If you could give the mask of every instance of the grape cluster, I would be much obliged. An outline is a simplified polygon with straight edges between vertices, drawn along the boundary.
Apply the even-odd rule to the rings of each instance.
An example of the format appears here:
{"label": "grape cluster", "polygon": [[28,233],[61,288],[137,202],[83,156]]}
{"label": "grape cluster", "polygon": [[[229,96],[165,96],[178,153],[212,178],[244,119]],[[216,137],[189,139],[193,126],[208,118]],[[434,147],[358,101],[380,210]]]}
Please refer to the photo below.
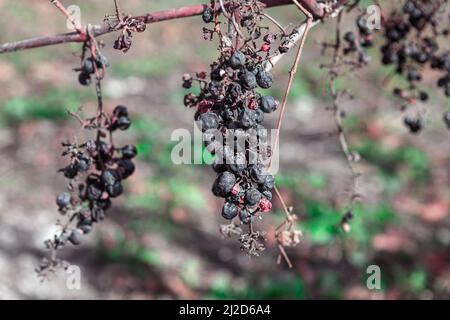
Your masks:
{"label": "grape cluster", "polygon": [[360,65],[367,65],[371,60],[371,56],[367,53],[366,49],[372,47],[374,38],[373,31],[368,25],[366,15],[361,15],[357,18],[356,23],[358,30],[358,34],[356,34],[352,31],[349,31],[344,34],[343,38],[345,42],[345,46],[343,50],[343,55],[357,54],[357,63]]}
{"label": "grape cluster", "polygon": [[95,74],[96,70],[102,70],[105,68],[109,67],[109,61],[104,55],[98,54],[95,58],[89,57],[83,60],[81,68],[77,69],[79,71],[78,80],[81,85],[86,86],[90,85],[92,82],[91,75]]}
{"label": "grape cluster", "polygon": [[[102,135],[98,135],[97,139],[89,140],[83,144],[79,145],[68,142],[63,143],[64,150],[63,155],[70,157],[70,163],[60,170],[69,181],[69,191],[60,193],[56,198],[56,203],[61,214],[70,215],[69,222],[75,222],[74,226],[64,226],[62,232],[55,236],[54,240],[48,241],[47,245],[51,248],[56,249],[65,246],[68,242],[74,245],[79,245],[84,235],[90,233],[94,224],[104,219],[106,211],[110,208],[112,199],[121,195],[123,191],[123,181],[135,172],[135,166],[132,160],[137,154],[137,149],[132,144],[117,148]],[[109,119],[107,128],[111,136],[116,130],[127,130],[130,124],[127,107],[118,105],[114,110],[112,115]]]}
{"label": "grape cluster", "polygon": [[[209,73],[201,72],[193,76],[187,74],[183,76],[183,87],[190,90],[194,83],[199,83],[200,94],[188,93],[183,100],[187,107],[196,108],[195,119],[204,136],[205,146],[216,157],[211,167],[219,175],[213,184],[212,191],[214,195],[226,199],[221,212],[224,219],[231,220],[238,216],[242,224],[249,224],[257,213],[269,212],[272,207],[272,191],[275,181],[274,176],[269,173],[267,163],[271,156],[271,151],[267,143],[267,131],[263,125],[264,116],[277,110],[279,103],[274,97],[257,92],[257,88],[267,89],[273,86],[273,75],[263,67],[272,46],[280,52],[287,52],[289,35],[273,34],[264,29],[258,27],[259,15],[240,11],[240,26],[249,31],[252,41],[248,41],[250,44],[239,47],[232,45],[232,41],[222,41],[221,56],[212,65]],[[205,23],[213,22],[216,15],[212,7],[206,7],[202,17]],[[238,7],[232,0],[227,8],[239,10],[246,6]],[[257,1],[245,1],[256,5]],[[276,47],[274,43],[278,38],[279,43]],[[216,31],[211,30],[211,35]]]}
{"label": "grape cluster", "polygon": [[[443,73],[437,82],[438,86],[442,88],[445,95],[450,98],[450,56],[447,52],[441,53],[439,39],[448,35],[448,29],[438,30],[437,26],[436,15],[444,9],[445,3],[441,1],[407,0],[404,4],[401,12],[395,12],[386,20],[384,33],[385,43],[381,48],[383,65],[395,65],[397,74],[404,76],[408,83],[407,88],[394,88],[394,95],[404,100],[406,104],[413,103],[418,100],[424,102],[429,99],[429,94],[424,90],[418,87],[423,78],[423,73],[427,67]],[[423,127],[423,119],[419,116],[410,116],[404,117],[404,123],[412,133],[419,133]]]}

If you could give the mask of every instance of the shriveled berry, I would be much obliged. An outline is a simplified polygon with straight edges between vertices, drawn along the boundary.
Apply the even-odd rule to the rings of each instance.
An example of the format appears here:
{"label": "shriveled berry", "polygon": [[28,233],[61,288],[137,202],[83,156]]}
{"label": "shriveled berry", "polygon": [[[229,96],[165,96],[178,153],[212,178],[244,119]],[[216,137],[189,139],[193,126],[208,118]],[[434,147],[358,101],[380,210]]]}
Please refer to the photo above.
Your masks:
{"label": "shriveled berry", "polygon": [[91,162],[87,157],[83,156],[79,157],[77,162],[76,164],[77,170],[81,172],[85,172],[89,170],[91,163]]}
{"label": "shriveled berry", "polygon": [[226,171],[222,173],[221,173],[216,180],[213,186],[213,193],[217,196],[222,197],[226,197],[231,191],[236,182],[236,178],[234,174],[230,172]]}
{"label": "shriveled berry", "polygon": [[419,94],[419,99],[422,101],[426,101],[430,98],[429,97],[428,93],[424,91],[420,91]]}
{"label": "shriveled berry", "polygon": [[418,133],[423,129],[423,123],[421,118],[406,116],[404,120],[405,125],[407,126],[411,133],[417,134]]}
{"label": "shriveled berry", "polygon": [[267,170],[264,165],[260,164],[255,164],[257,165],[252,165],[250,168],[250,175],[252,179],[253,180],[258,184],[263,184],[265,181],[266,177],[268,174]]}
{"label": "shriveled berry", "polygon": [[108,185],[106,188],[106,190],[111,197],[117,197],[123,193],[123,187],[120,181],[116,181],[113,185]]}
{"label": "shriveled berry", "polygon": [[344,40],[350,43],[354,43],[356,41],[356,37],[354,33],[350,31],[348,32],[346,32],[344,36]]}
{"label": "shriveled berry", "polygon": [[245,66],[245,62],[246,60],[245,56],[242,52],[238,51],[235,51],[230,58],[229,61],[230,66],[234,69],[238,69],[244,66]]}
{"label": "shriveled berry", "polygon": [[62,209],[66,208],[70,205],[71,201],[71,194],[68,192],[63,192],[59,194],[58,195],[56,199],[56,203],[60,209]]}
{"label": "shriveled berry", "polygon": [[123,131],[128,129],[130,127],[131,123],[131,120],[127,117],[123,116],[118,118],[116,125],[117,128]]}
{"label": "shriveled berry", "polygon": [[267,174],[265,177],[264,183],[260,185],[260,188],[263,190],[269,190],[269,191],[273,189],[275,184],[275,179],[273,175]]}
{"label": "shriveled berry", "polygon": [[244,89],[249,90],[255,89],[257,87],[257,83],[255,75],[252,72],[248,71],[243,71],[239,78],[241,84]]}
{"label": "shriveled berry", "polygon": [[80,221],[79,221],[77,225],[77,228],[83,232],[83,234],[88,234],[92,231],[93,225],[93,221],[90,219],[85,219]]}
{"label": "shriveled berry", "polygon": [[68,239],[71,244],[75,245],[79,245],[81,243],[82,237],[82,231],[78,229],[73,229]]}
{"label": "shriveled berry", "polygon": [[199,123],[201,131],[205,131],[213,129],[217,129],[219,126],[219,119],[217,115],[213,112],[208,112],[201,114],[199,118]]}
{"label": "shriveled berry", "polygon": [[122,155],[124,158],[131,159],[135,157],[136,157],[137,153],[137,148],[133,145],[126,145],[121,149]]}
{"label": "shriveled berry", "polygon": [[232,220],[233,218],[237,216],[238,212],[238,208],[237,207],[234,203],[230,202],[226,202],[223,207],[222,210],[222,217],[228,220]]}
{"label": "shriveled berry", "polygon": [[262,198],[259,203],[259,208],[261,211],[261,212],[265,213],[269,212],[272,208],[272,204],[269,199],[263,198]]}
{"label": "shriveled berry", "polygon": [[260,108],[263,112],[267,113],[271,113],[275,111],[278,108],[279,102],[276,100],[271,96],[264,96],[260,98],[259,103]]}
{"label": "shriveled berry", "polygon": [[182,83],[183,88],[188,89],[190,89],[192,86],[193,80],[192,76],[188,74],[184,74],[182,79],[183,81],[183,85]]}
{"label": "shriveled berry", "polygon": [[92,74],[95,72],[95,68],[93,60],[91,57],[89,57],[83,61],[82,72],[83,73],[88,74]]}
{"label": "shriveled berry", "polygon": [[86,86],[88,86],[92,83],[90,75],[87,73],[81,72],[79,75],[78,80],[81,85]]}
{"label": "shriveled berry", "polygon": [[234,82],[229,86],[228,91],[228,96],[229,94],[230,98],[235,99],[239,98],[242,94],[242,88],[240,84],[236,82]]}
{"label": "shriveled berry", "polygon": [[273,43],[276,39],[276,35],[273,34],[273,33],[269,33],[267,34],[263,37],[263,41],[269,44]]}
{"label": "shriveled berry", "polygon": [[238,154],[233,157],[232,156],[231,162],[229,165],[230,171],[237,174],[245,170],[246,166],[246,162],[244,156]]}
{"label": "shriveled berry", "polygon": [[239,217],[241,221],[242,224],[249,224],[251,221],[252,217],[250,213],[246,210],[244,209],[239,212]]}
{"label": "shriveled berry", "polygon": [[210,7],[205,7],[205,8],[202,14],[202,18],[205,23],[209,23],[213,21],[214,19],[214,10]]}
{"label": "shriveled berry", "polygon": [[128,109],[127,107],[122,105],[117,105],[113,111],[114,116],[119,117],[128,117]]}
{"label": "shriveled berry", "polygon": [[241,128],[247,129],[253,127],[257,124],[256,120],[258,119],[258,115],[256,111],[257,110],[247,109],[249,108],[245,108],[240,112],[239,117],[239,124],[243,127]]}
{"label": "shriveled berry", "polygon": [[108,169],[104,171],[103,170],[101,177],[102,182],[107,186],[111,186],[115,184],[116,182],[120,181],[120,177],[119,173],[116,170]]}
{"label": "shriveled berry", "polygon": [[265,190],[267,191],[263,191],[262,193],[265,198],[270,201],[271,201],[273,196],[271,191]]}
{"label": "shriveled berry", "polygon": [[261,88],[266,89],[272,87],[273,82],[273,78],[271,73],[267,71],[263,70],[259,71],[256,77],[257,83]]}
{"label": "shriveled berry", "polygon": [[288,40],[284,40],[286,41],[282,42],[278,49],[281,54],[284,54],[288,52],[290,48],[290,42]]}
{"label": "shriveled berry", "polygon": [[120,159],[118,162],[118,170],[122,178],[125,179],[134,173],[135,169],[135,166],[133,162],[129,159]]}
{"label": "shriveled berry", "polygon": [[98,68],[106,68],[110,65],[108,60],[105,55],[98,54],[95,61]]}
{"label": "shriveled berry", "polygon": [[99,208],[103,210],[106,210],[110,208],[112,204],[112,203],[110,199],[106,199],[106,200],[101,199],[101,200],[96,201],[96,203],[98,207]]}
{"label": "shriveled berry", "polygon": [[90,201],[98,200],[101,198],[103,190],[99,183],[95,182],[91,183],[90,183],[87,188],[87,196]]}
{"label": "shriveled berry", "polygon": [[78,173],[77,165],[71,164],[67,166],[63,169],[63,172],[64,176],[68,179],[72,179],[76,177]]}
{"label": "shriveled berry", "polygon": [[247,190],[245,194],[245,203],[250,206],[254,206],[255,205],[260,201],[261,197],[261,193],[255,188],[251,188]]}
{"label": "shriveled berry", "polygon": [[103,220],[105,216],[105,211],[102,209],[98,207],[94,207],[91,212],[91,216],[93,221],[97,222]]}
{"label": "shriveled berry", "polygon": [[418,81],[419,81],[423,78],[422,77],[420,73],[417,69],[413,68],[412,68],[407,71],[407,80],[411,82]]}

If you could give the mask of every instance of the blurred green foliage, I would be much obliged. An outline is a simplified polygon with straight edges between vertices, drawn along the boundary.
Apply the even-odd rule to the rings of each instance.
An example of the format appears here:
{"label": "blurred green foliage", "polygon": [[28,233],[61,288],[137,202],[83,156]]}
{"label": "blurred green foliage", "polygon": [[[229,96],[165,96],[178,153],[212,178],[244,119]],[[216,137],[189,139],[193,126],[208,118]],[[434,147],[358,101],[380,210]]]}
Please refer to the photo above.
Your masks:
{"label": "blurred green foliage", "polygon": [[7,124],[12,124],[23,121],[34,120],[61,120],[69,117],[67,110],[75,111],[85,102],[94,98],[94,93],[84,90],[80,90],[69,88],[54,87],[49,89],[37,98],[28,96],[24,97],[18,96],[4,102],[0,107],[0,112],[2,121]]}

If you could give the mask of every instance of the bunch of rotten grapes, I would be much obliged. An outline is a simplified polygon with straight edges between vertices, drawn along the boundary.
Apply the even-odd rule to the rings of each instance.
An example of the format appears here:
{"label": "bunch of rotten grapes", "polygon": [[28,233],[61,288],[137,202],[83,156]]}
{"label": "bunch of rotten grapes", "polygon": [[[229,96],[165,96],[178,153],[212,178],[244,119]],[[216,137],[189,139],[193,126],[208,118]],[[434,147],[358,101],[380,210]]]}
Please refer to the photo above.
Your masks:
{"label": "bunch of rotten grapes", "polygon": [[[224,34],[217,30],[219,12],[208,6],[203,13],[203,21],[208,24],[214,22],[215,28],[203,30],[206,39],[211,39],[216,33],[220,40],[220,57],[211,64],[210,72],[201,72],[193,76],[187,74],[183,76],[183,88],[191,89],[194,82],[199,84],[200,90],[199,94],[189,93],[184,98],[185,107],[196,108],[195,121],[202,132],[207,150],[216,156],[211,168],[219,175],[211,187],[214,195],[225,199],[222,210],[222,217],[230,221],[237,216],[242,224],[251,224],[252,220],[261,213],[268,213],[272,207],[272,192],[275,182],[274,176],[269,171],[273,151],[268,144],[268,131],[263,125],[264,115],[276,111],[280,102],[271,96],[258,93],[257,88],[266,89],[271,88],[273,83],[272,75],[266,66],[273,55],[287,52],[290,47],[289,43],[295,34],[277,33],[271,33],[268,28],[263,26],[263,16],[260,10],[260,3],[256,1],[245,1],[241,3],[227,1],[228,15],[235,17],[235,22],[228,17],[228,32]],[[231,36],[229,30],[240,28]]]}

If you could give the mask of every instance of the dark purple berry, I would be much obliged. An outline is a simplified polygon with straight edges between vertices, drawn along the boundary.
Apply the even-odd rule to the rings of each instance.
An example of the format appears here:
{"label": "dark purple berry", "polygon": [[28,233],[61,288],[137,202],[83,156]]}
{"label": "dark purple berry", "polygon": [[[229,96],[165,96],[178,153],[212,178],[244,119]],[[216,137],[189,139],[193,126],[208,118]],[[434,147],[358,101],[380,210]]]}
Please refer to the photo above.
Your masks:
{"label": "dark purple berry", "polygon": [[266,113],[271,113],[275,111],[278,108],[279,102],[276,100],[271,96],[264,96],[260,98],[259,105],[261,110]]}
{"label": "dark purple berry", "polygon": [[104,55],[98,54],[95,61],[98,68],[106,68],[110,65],[108,60]]}
{"label": "dark purple berry", "polygon": [[271,191],[265,190],[267,191],[263,191],[262,193],[265,198],[270,201],[271,201],[273,196]]}
{"label": "dark purple berry", "polygon": [[236,178],[235,175],[230,172],[226,171],[222,173],[221,173],[216,180],[213,186],[213,192],[216,196],[221,197],[226,197],[231,191],[236,182]]}
{"label": "dark purple berry", "polygon": [[267,190],[269,191],[273,189],[275,184],[275,179],[273,175],[267,174],[265,177],[264,183],[260,185],[260,188],[263,190]]}
{"label": "dark purple berry", "polygon": [[255,75],[251,72],[249,71],[245,71],[240,75],[239,79],[241,84],[244,89],[249,90],[255,89],[257,87],[257,83]]}
{"label": "dark purple berry", "polygon": [[87,188],[87,195],[88,199],[92,201],[99,200],[102,196],[103,191],[102,188],[98,182],[93,182],[89,184]]}
{"label": "dark purple berry", "polygon": [[82,231],[78,229],[73,229],[68,239],[69,240],[71,244],[75,245],[79,245],[81,243],[82,237]]}
{"label": "dark purple berry", "polygon": [[129,159],[122,159],[118,161],[118,170],[122,178],[125,179],[134,173],[135,169],[135,166],[133,162]]}
{"label": "dark purple berry", "polygon": [[350,43],[354,43],[356,41],[356,37],[354,33],[350,31],[348,32],[346,32],[344,36],[344,40]]}
{"label": "dark purple berry", "polygon": [[230,202],[226,202],[223,207],[222,210],[222,217],[228,220],[232,220],[233,218],[237,216],[238,212],[238,208],[237,207],[234,203]]}
{"label": "dark purple berry", "polygon": [[423,128],[422,118],[416,117],[406,116],[404,119],[404,124],[407,126],[411,133],[416,134],[420,132]]}
{"label": "dark purple berry", "polygon": [[87,73],[81,72],[79,75],[78,80],[81,85],[86,86],[88,86],[92,83],[90,75]]}
{"label": "dark purple berry", "polygon": [[76,177],[78,173],[78,170],[76,166],[77,165],[71,164],[67,166],[63,169],[63,172],[64,176],[68,179],[72,179]]}
{"label": "dark purple berry", "polygon": [[108,185],[106,188],[106,190],[108,193],[112,198],[117,197],[123,193],[123,187],[119,180],[112,185]]}
{"label": "dark purple berry", "polygon": [[422,101],[426,101],[430,98],[429,97],[428,93],[424,91],[420,91],[419,94],[419,99]]}
{"label": "dark purple berry", "polygon": [[219,127],[219,120],[218,115],[212,112],[207,112],[202,114],[199,117],[199,123],[201,131],[205,132],[205,131],[209,130],[216,129]]}
{"label": "dark purple berry", "polygon": [[117,128],[123,131],[128,129],[130,127],[131,123],[131,120],[127,117],[123,116],[118,118],[116,125]]}
{"label": "dark purple berry", "polygon": [[122,155],[124,158],[131,159],[135,157],[136,157],[137,153],[137,148],[133,145],[126,145],[121,149]]}
{"label": "dark purple berry", "polygon": [[240,219],[242,224],[249,224],[252,218],[251,214],[246,210],[245,209],[240,211],[239,216]]}
{"label": "dark purple berry", "polygon": [[82,73],[89,74],[87,75],[92,74],[95,72],[95,68],[93,60],[90,56],[89,58],[85,59],[83,63],[82,69]]}
{"label": "dark purple berry", "polygon": [[253,180],[258,184],[263,184],[265,181],[266,177],[268,174],[267,170],[264,165],[260,164],[255,164],[257,165],[252,165],[250,168],[250,175],[252,179]]}
{"label": "dark purple berry", "polygon": [[209,23],[213,21],[214,19],[214,10],[210,7],[208,6],[207,8],[206,6],[202,14],[202,18],[205,23]]}
{"label": "dark purple berry", "polygon": [[85,172],[89,170],[91,163],[90,161],[87,157],[83,156],[82,156],[77,159],[78,160],[76,164],[77,169],[81,172]]}
{"label": "dark purple berry", "polygon": [[247,109],[249,108],[244,108],[239,115],[239,124],[240,124],[242,128],[247,129],[253,127],[257,124],[258,115],[256,111],[257,110]]}
{"label": "dark purple berry", "polygon": [[261,88],[266,89],[272,87],[273,82],[273,78],[270,72],[269,72],[262,70],[260,71],[259,71],[256,77],[257,83]]}
{"label": "dark purple berry", "polygon": [[62,209],[66,208],[70,205],[71,201],[71,194],[68,192],[63,192],[59,194],[58,195],[56,199],[56,203],[60,209]]}
{"label": "dark purple berry", "polygon": [[120,176],[118,172],[114,170],[108,169],[104,171],[103,170],[101,177],[101,179],[105,186],[111,186],[115,184],[116,182],[120,181]]}
{"label": "dark purple berry", "polygon": [[119,117],[128,117],[128,109],[127,107],[122,105],[117,105],[113,111],[114,116]]}
{"label": "dark purple berry", "polygon": [[257,204],[261,199],[261,193],[255,188],[251,188],[247,190],[245,194],[245,203],[250,206],[253,206]]}
{"label": "dark purple berry", "polygon": [[230,58],[229,61],[230,66],[234,69],[238,69],[244,67],[246,59],[244,54],[243,53],[239,51],[235,51]]}
{"label": "dark purple berry", "polygon": [[88,234],[92,231],[93,225],[93,221],[89,219],[85,219],[80,221],[79,221],[77,225],[77,228],[83,232],[83,234]]}

